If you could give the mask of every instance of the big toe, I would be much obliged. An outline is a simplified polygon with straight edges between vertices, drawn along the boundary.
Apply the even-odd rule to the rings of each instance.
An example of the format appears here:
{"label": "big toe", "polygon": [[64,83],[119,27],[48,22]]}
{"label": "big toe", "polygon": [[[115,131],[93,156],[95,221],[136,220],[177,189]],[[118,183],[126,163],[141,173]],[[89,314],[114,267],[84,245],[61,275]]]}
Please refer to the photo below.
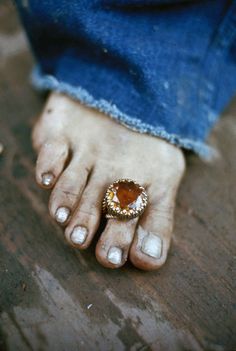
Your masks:
{"label": "big toe", "polygon": [[151,201],[143,216],[140,220],[136,230],[133,242],[131,247],[129,256],[132,263],[138,268],[145,270],[155,270],[161,267],[165,263],[170,245],[173,226],[173,218],[175,197],[173,193],[168,195],[166,194],[161,198],[160,196],[160,201],[153,202]]}

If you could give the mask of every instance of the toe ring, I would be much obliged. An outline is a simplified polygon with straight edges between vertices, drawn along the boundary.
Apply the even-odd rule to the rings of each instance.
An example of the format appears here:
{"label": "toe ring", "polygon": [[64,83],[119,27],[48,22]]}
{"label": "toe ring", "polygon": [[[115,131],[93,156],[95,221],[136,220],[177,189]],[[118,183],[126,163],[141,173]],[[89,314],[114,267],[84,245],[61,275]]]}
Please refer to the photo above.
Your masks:
{"label": "toe ring", "polygon": [[113,218],[121,220],[125,220],[135,218],[140,216],[144,211],[147,205],[148,201],[148,197],[145,189],[133,180],[129,179],[118,179],[107,188],[103,202],[103,212],[107,218]]}

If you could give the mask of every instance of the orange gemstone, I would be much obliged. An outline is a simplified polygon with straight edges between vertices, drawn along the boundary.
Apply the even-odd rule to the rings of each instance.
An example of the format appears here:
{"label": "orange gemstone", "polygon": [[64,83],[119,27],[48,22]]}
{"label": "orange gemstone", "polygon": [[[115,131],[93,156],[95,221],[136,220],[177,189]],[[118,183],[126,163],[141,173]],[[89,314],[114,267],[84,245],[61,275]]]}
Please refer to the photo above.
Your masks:
{"label": "orange gemstone", "polygon": [[115,185],[114,190],[115,188],[115,195],[112,200],[117,203],[118,203],[122,210],[123,209],[127,208],[131,208],[135,209],[139,207],[142,201],[141,197],[140,196],[142,192],[142,191],[139,187],[139,186],[132,182],[121,181],[116,184]]}

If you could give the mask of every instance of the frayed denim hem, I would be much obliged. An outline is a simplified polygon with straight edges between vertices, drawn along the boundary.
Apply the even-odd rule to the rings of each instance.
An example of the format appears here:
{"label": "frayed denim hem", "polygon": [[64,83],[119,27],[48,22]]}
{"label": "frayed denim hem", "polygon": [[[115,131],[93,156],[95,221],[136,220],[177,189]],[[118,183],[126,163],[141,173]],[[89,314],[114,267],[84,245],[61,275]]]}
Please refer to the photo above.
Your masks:
{"label": "frayed denim hem", "polygon": [[186,139],[174,134],[170,134],[162,127],[154,127],[151,125],[144,123],[139,119],[127,115],[121,111],[114,105],[103,99],[96,100],[86,90],[79,86],[78,87],[72,86],[67,83],[58,81],[54,76],[42,73],[40,67],[36,66],[32,71],[31,80],[32,84],[37,88],[41,90],[51,90],[66,94],[86,105],[102,112],[134,131],[148,134],[162,138],[175,145],[196,152],[202,159],[209,160],[214,156],[215,152],[213,148],[202,142],[194,141],[190,139]]}

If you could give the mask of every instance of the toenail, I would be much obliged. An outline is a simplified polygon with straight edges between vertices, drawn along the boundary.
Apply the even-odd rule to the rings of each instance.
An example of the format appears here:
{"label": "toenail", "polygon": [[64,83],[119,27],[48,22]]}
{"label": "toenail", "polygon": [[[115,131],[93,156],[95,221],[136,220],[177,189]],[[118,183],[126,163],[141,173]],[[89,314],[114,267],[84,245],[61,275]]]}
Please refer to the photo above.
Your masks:
{"label": "toenail", "polygon": [[120,248],[116,247],[111,247],[109,250],[107,257],[108,261],[114,264],[120,264],[122,260],[122,250]]}
{"label": "toenail", "polygon": [[57,209],[55,216],[56,221],[60,223],[62,223],[66,222],[70,214],[70,210],[66,207],[61,207]]}
{"label": "toenail", "polygon": [[151,257],[159,259],[161,257],[162,251],[162,241],[160,237],[151,233],[149,233],[143,240],[142,242],[141,249],[142,252]]}
{"label": "toenail", "polygon": [[42,184],[45,186],[50,186],[53,182],[54,178],[53,174],[49,173],[44,173],[42,176]]}
{"label": "toenail", "polygon": [[88,234],[88,232],[86,228],[82,226],[75,226],[73,230],[70,237],[72,242],[75,244],[83,244]]}

